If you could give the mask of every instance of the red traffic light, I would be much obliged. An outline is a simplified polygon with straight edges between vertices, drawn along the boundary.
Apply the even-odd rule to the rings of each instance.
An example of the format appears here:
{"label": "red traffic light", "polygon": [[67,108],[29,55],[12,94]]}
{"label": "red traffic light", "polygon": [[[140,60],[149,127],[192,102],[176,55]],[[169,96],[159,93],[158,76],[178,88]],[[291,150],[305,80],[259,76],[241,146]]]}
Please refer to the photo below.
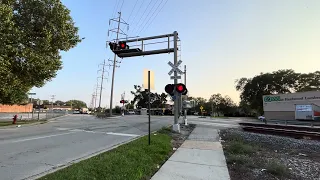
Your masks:
{"label": "red traffic light", "polygon": [[120,49],[126,49],[127,47],[126,42],[120,41],[119,40],[119,45]]}
{"label": "red traffic light", "polygon": [[174,95],[174,85],[172,84],[167,84],[165,87],[165,92],[172,96]]}
{"label": "red traffic light", "polygon": [[177,92],[180,93],[185,93],[187,90],[185,85],[181,83],[180,83],[175,86],[177,87],[175,87]]}
{"label": "red traffic light", "polygon": [[122,100],[119,102],[123,104],[124,102],[124,100]]}

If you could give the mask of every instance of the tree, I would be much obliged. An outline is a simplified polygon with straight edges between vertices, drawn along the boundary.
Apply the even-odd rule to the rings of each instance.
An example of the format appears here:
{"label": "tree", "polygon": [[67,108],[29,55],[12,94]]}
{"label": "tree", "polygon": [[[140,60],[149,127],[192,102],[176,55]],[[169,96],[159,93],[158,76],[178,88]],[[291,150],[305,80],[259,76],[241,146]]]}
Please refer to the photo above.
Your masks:
{"label": "tree", "polygon": [[67,106],[71,106],[72,104],[72,107],[77,109],[82,108],[86,108],[87,107],[86,103],[80,100],[70,100],[66,102],[65,102]]}
{"label": "tree", "polygon": [[236,80],[236,90],[240,92],[240,96],[242,103],[248,105],[252,109],[256,111],[261,114],[263,113],[263,102],[262,95],[269,95],[281,93],[289,93],[306,91],[313,90],[320,90],[320,83],[318,79],[320,76],[320,72],[318,71],[311,73],[306,74],[300,73],[295,73],[293,70],[289,69],[287,70],[281,70],[275,71],[271,73],[262,73],[252,78],[241,78],[238,80]]}
{"label": "tree", "polygon": [[48,81],[55,77],[58,70],[62,68],[61,56],[59,55],[60,51],[67,51],[75,46],[81,41],[78,35],[78,28],[74,26],[74,23],[70,15],[70,11],[58,0],[29,0],[25,1],[7,0],[2,0],[0,4],[0,81],[0,103],[9,104],[18,103],[25,100],[26,94],[32,87],[42,87]]}
{"label": "tree", "polygon": [[53,103],[59,106],[63,106],[65,103],[65,102],[58,100]]}
{"label": "tree", "polygon": [[[131,95],[132,93],[134,95],[134,99],[131,102],[131,103],[136,105],[136,108],[148,108],[148,98],[149,100],[148,92],[147,90],[143,90],[141,86],[137,85],[134,85],[134,87],[135,91],[131,91]],[[151,92],[150,97],[151,108],[163,108],[165,105],[167,101],[167,95],[164,93],[160,94]]]}
{"label": "tree", "polygon": [[43,104],[46,105],[47,105],[51,104],[49,100],[43,100]]}

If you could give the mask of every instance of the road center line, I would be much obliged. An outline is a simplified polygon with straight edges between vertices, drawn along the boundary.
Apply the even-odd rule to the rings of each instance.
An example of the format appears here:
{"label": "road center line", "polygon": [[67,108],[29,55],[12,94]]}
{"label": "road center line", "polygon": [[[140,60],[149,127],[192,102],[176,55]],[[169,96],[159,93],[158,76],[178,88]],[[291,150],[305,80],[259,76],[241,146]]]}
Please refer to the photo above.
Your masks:
{"label": "road center line", "polygon": [[27,141],[40,139],[53,137],[58,136],[70,134],[75,133],[77,132],[68,132],[69,133],[54,134],[56,135],[43,136],[32,138],[24,139],[13,141],[10,142],[12,143],[23,142]]}

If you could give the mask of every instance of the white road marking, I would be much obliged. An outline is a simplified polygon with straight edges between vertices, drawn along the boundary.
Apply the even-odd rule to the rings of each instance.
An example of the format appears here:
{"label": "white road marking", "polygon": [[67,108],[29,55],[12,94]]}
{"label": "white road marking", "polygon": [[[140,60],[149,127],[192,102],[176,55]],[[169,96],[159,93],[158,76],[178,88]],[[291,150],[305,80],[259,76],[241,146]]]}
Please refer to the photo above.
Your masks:
{"label": "white road marking", "polygon": [[105,134],[114,135],[125,136],[136,137],[140,135],[132,134],[118,133],[109,132]]}
{"label": "white road marking", "polygon": [[123,136],[136,137],[141,135],[133,134],[117,133],[109,132],[93,131],[84,130],[80,129],[76,129],[60,128],[56,128],[59,129],[68,130],[72,132],[80,132],[93,133],[95,134],[96,133],[100,134],[113,135]]}
{"label": "white road marking", "polygon": [[57,130],[62,130],[60,131],[67,130],[71,130],[73,128],[57,128]]}
{"label": "white road marking", "polygon": [[52,135],[46,136],[35,137],[35,138],[22,139],[14,141],[11,141],[11,143],[23,142],[27,141],[40,139],[53,137],[58,136],[70,134],[75,133],[77,132],[67,132],[69,133],[64,133]]}

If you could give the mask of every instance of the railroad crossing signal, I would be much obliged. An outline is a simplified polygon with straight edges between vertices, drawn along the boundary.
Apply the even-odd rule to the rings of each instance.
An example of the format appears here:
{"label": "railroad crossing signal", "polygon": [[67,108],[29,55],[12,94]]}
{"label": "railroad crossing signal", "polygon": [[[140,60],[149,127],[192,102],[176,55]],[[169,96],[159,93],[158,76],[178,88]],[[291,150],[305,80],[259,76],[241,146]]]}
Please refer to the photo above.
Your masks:
{"label": "railroad crossing signal", "polygon": [[120,100],[121,105],[122,104],[127,103],[129,102],[126,100]]}
{"label": "railroad crossing signal", "polygon": [[118,42],[120,49],[129,49],[129,46],[125,43],[127,42],[121,41],[119,41],[119,44]]}
{"label": "railroad crossing signal", "polygon": [[169,94],[171,96],[175,95],[174,94],[174,87],[175,89],[174,84],[167,84],[165,87],[165,92]]}
{"label": "railroad crossing signal", "polygon": [[120,57],[122,57],[121,55],[123,54],[135,52],[140,52],[142,51],[138,48],[136,48],[130,49],[130,48],[125,41],[120,41],[117,43],[113,42],[109,42],[109,46],[111,50],[111,51]]}
{"label": "railroad crossing signal", "polygon": [[181,83],[175,85],[173,84],[167,84],[165,87],[165,92],[169,94],[170,96],[174,96],[174,91],[178,92],[179,94],[186,95],[188,91],[185,85]]}
{"label": "railroad crossing signal", "polygon": [[[180,66],[182,62],[180,59],[175,66],[172,62],[170,62],[169,60],[168,65],[172,67],[173,68],[169,71],[168,75],[170,75],[174,72],[177,72],[179,74],[183,74],[183,71],[179,69],[179,65]],[[181,76],[180,77],[181,79]]]}

